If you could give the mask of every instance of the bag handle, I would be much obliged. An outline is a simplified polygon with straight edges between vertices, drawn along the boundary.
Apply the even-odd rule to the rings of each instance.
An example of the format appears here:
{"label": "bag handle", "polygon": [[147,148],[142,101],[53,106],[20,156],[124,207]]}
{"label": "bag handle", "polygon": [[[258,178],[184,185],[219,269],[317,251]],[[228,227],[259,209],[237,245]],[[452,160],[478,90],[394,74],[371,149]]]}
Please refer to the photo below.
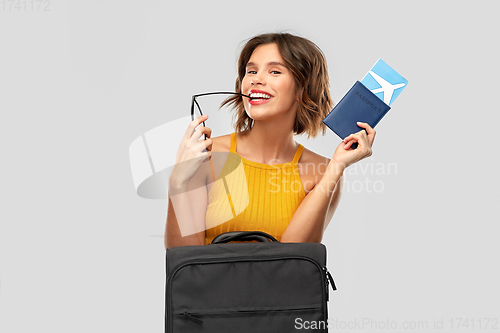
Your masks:
{"label": "bag handle", "polygon": [[223,233],[215,237],[211,243],[214,244],[227,243],[231,241],[247,241],[256,240],[260,242],[269,242],[271,241],[280,243],[279,241],[271,235],[261,231],[234,231],[230,232]]}

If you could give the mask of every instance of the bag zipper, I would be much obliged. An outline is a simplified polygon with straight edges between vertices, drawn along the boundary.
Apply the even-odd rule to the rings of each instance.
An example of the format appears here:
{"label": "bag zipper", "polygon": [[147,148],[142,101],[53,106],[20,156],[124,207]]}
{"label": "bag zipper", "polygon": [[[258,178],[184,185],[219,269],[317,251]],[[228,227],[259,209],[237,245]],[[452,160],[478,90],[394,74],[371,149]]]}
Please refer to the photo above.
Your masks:
{"label": "bag zipper", "polygon": [[[172,295],[171,290],[172,280],[176,273],[182,268],[189,265],[200,264],[208,264],[222,262],[245,261],[265,261],[280,260],[297,259],[306,260],[316,265],[321,273],[322,283],[325,287],[323,294],[327,295],[324,299],[324,314],[325,320],[328,316],[327,303],[329,298],[328,293],[329,293],[328,286],[328,280],[330,280],[332,284],[332,288],[336,291],[336,288],[332,278],[325,265],[322,267],[319,263],[312,259],[307,257],[295,255],[296,256],[291,256],[269,257],[265,256],[257,257],[238,257],[216,258],[207,258],[190,260],[177,264],[167,278],[166,295],[170,295],[170,299],[167,303],[167,314],[170,314],[167,318],[168,332],[173,332],[173,315],[171,310],[172,306]],[[199,320],[199,319],[186,312],[185,317],[192,320],[194,319]]]}
{"label": "bag zipper", "polygon": [[197,324],[201,325],[203,322],[203,320],[197,316],[216,315],[223,315],[246,314],[260,314],[272,312],[293,312],[297,311],[320,310],[322,306],[306,306],[302,307],[297,307],[295,308],[291,307],[287,307],[278,309],[274,309],[242,310],[220,310],[216,311],[212,310],[191,312],[184,311],[175,315],[182,316],[186,319],[190,320]]}
{"label": "bag zipper", "polygon": [[331,284],[333,290],[336,291],[337,289],[332,276],[331,275],[326,266],[323,266],[323,269],[325,273],[326,277],[326,297],[328,302],[329,300],[329,280]]}

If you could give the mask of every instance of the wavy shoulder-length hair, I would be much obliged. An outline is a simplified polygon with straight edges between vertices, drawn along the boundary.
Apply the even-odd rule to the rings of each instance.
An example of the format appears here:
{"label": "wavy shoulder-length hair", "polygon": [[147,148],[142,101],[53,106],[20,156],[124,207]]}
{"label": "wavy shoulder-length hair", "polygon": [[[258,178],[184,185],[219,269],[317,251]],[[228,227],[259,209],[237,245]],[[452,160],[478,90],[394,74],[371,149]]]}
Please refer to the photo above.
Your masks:
{"label": "wavy shoulder-length hair", "polygon": [[[325,56],[316,44],[307,39],[287,33],[267,33],[253,37],[247,41],[242,50],[238,62],[238,76],[235,83],[235,92],[241,93],[241,84],[246,72],[246,66],[253,52],[259,45],[268,44],[276,44],[287,68],[291,71],[294,77],[299,98],[299,107],[297,111],[293,132],[296,136],[307,132],[308,138],[315,137],[322,129],[322,136],[326,131],[326,126],[322,121],[332,109],[333,105],[330,94],[329,78]],[[242,96],[235,95],[228,98],[222,103],[221,107],[226,105],[231,106],[236,112],[235,132],[239,133],[250,130],[253,125],[253,121],[245,111]]]}

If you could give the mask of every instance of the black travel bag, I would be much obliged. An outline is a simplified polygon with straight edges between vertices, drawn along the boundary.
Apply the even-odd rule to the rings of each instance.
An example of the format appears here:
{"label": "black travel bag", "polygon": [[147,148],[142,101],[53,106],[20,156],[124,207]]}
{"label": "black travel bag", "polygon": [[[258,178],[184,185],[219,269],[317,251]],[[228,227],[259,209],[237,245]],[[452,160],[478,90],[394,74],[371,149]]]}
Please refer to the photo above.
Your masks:
{"label": "black travel bag", "polygon": [[[219,234],[210,245],[202,245],[174,247],[166,250],[166,300],[165,333],[188,333],[193,332],[216,333],[235,332],[239,333],[294,332],[306,331],[327,332],[329,285],[336,290],[333,279],[326,267],[326,247],[320,243],[281,243],[269,234],[258,231],[237,231]],[[227,243],[234,241],[253,241],[259,242]]]}

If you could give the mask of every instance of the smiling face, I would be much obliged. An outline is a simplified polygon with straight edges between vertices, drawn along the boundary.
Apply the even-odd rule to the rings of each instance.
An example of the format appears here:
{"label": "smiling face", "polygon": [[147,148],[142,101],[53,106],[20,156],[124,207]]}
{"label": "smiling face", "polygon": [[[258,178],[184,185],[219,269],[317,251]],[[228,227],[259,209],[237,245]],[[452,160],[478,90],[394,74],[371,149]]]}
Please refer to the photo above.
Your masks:
{"label": "smiling face", "polygon": [[282,58],[277,45],[273,43],[260,45],[254,50],[246,66],[246,73],[241,84],[241,93],[250,95],[253,99],[244,98],[244,106],[248,116],[255,120],[262,119],[289,113],[293,113],[293,119],[295,119],[298,103],[295,80],[292,74],[287,68]]}

